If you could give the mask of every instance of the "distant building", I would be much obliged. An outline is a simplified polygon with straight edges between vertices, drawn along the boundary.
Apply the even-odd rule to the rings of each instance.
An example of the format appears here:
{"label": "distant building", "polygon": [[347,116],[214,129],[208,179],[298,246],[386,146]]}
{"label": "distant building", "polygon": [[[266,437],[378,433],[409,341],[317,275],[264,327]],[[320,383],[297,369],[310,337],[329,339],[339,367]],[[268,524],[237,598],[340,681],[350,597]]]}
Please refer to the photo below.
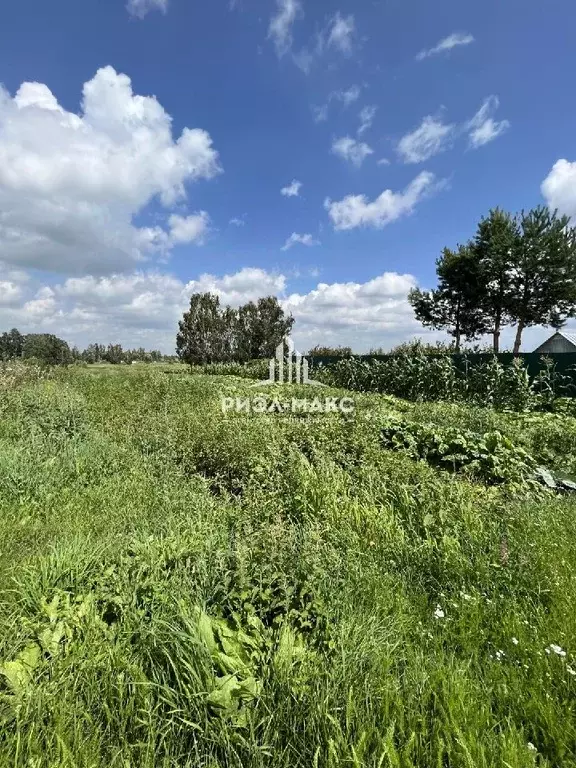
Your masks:
{"label": "distant building", "polygon": [[561,331],[557,331],[534,351],[534,353],[550,354],[557,353],[576,353],[576,334],[569,333]]}

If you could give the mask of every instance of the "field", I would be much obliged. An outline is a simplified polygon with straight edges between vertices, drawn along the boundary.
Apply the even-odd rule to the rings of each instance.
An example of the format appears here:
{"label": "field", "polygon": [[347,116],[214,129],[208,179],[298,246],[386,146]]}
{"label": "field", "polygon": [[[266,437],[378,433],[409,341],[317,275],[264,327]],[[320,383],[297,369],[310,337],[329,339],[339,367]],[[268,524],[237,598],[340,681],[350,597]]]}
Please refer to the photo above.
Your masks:
{"label": "field", "polygon": [[[249,381],[232,376],[192,375],[178,366],[103,366],[43,372],[30,367],[0,374],[0,765],[28,768],[197,768],[318,768],[322,767],[427,768],[566,768],[576,766],[576,495],[552,493],[531,480],[533,467],[541,464],[570,477],[576,473],[576,418],[552,413],[503,413],[463,403],[411,403],[387,395],[354,393],[355,414],[222,413],[221,398],[254,395]],[[282,396],[310,397],[310,388],[283,386]],[[322,396],[351,395],[341,390],[322,390]],[[479,453],[475,441],[486,433],[485,446]],[[266,388],[270,400],[280,389]]]}

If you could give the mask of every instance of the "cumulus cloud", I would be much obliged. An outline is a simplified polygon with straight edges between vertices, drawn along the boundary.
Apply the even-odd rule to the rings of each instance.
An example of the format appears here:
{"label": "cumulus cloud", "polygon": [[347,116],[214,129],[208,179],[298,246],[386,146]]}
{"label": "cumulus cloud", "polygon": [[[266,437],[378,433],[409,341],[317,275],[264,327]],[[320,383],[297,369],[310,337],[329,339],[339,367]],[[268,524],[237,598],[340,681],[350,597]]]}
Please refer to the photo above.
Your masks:
{"label": "cumulus cloud", "polygon": [[358,168],[362,165],[365,159],[373,153],[372,148],[367,144],[347,136],[334,140],[331,149],[332,153],[338,156]]}
{"label": "cumulus cloud", "polygon": [[510,127],[510,122],[507,120],[498,121],[494,120],[493,115],[499,106],[499,99],[495,96],[490,96],[485,100],[477,113],[468,123],[466,127],[469,132],[469,140],[471,148],[477,148],[486,144],[498,137]]}
{"label": "cumulus cloud", "polygon": [[440,120],[432,116],[426,116],[418,128],[402,137],[397,146],[398,153],[405,163],[417,163],[422,162],[443,151],[448,147],[454,134],[455,126],[451,124],[445,124]]}
{"label": "cumulus cloud", "polygon": [[556,162],[548,175],[542,184],[541,191],[548,205],[552,209],[558,209],[560,213],[569,216],[576,222],[576,162],[570,162],[565,159],[561,159]]}
{"label": "cumulus cloud", "polygon": [[182,244],[195,242],[199,244],[203,242],[208,231],[210,219],[206,211],[201,211],[186,217],[175,214],[171,215],[169,219],[170,233],[170,241],[174,244]]}
{"label": "cumulus cloud", "polygon": [[350,282],[346,283],[319,283],[316,288],[305,294],[290,294],[283,303],[284,308],[295,317],[294,338],[298,348],[305,352],[319,342],[332,345],[351,345],[355,351],[367,351],[372,347],[390,348],[401,341],[422,333],[422,327],[417,323],[406,295],[417,283],[412,275],[387,272],[365,283]]}
{"label": "cumulus cloud", "polygon": [[299,193],[302,186],[301,182],[297,180],[293,180],[290,184],[280,190],[281,195],[288,197],[295,197],[299,196]]}
{"label": "cumulus cloud", "polygon": [[0,281],[12,282],[18,294],[13,293],[9,306],[0,302],[0,327],[17,327],[24,332],[51,332],[83,347],[94,340],[101,343],[120,342],[126,347],[143,346],[173,353],[178,319],[188,306],[191,293],[208,291],[219,295],[223,304],[236,306],[266,295],[276,295],[285,309],[295,316],[294,338],[298,349],[305,351],[320,342],[348,345],[361,352],[375,346],[389,347],[422,331],[407,301],[407,292],[417,284],[412,275],[387,272],[366,282],[320,283],[306,293],[289,292],[287,276],[256,268],[245,268],[236,273],[220,276],[205,273],[187,284],[172,275],[149,271],[103,276],[71,277],[53,286],[42,285],[0,265]]}
{"label": "cumulus cloud", "polygon": [[315,246],[321,243],[310,234],[302,234],[292,233],[285,243],[281,250],[283,251],[287,251],[295,245],[297,244],[301,244],[308,247]]}
{"label": "cumulus cloud", "polygon": [[349,230],[360,227],[369,227],[382,228],[402,217],[412,213],[417,204],[441,185],[436,180],[434,175],[428,172],[421,172],[402,192],[394,192],[390,189],[386,190],[373,201],[369,201],[365,195],[350,195],[339,201],[332,202],[329,198],[325,202],[325,207],[332,221],[335,230]]}
{"label": "cumulus cloud", "polygon": [[276,0],[277,9],[276,14],[272,17],[269,25],[268,36],[273,41],[278,57],[282,57],[291,50],[293,43],[293,27],[296,21],[302,14],[302,6],[299,0]]}
{"label": "cumulus cloud", "polygon": [[422,50],[417,54],[416,59],[420,61],[432,56],[451,51],[455,47],[470,45],[474,41],[474,37],[470,34],[462,32],[456,32],[443,39],[435,46],[429,49]]}
{"label": "cumulus cloud", "polygon": [[103,273],[126,269],[149,257],[152,251],[168,247],[170,234],[158,227],[138,229],[133,222],[154,200],[167,209],[186,200],[186,184],[202,179],[210,179],[220,172],[218,155],[206,130],[185,128],[178,138],[173,138],[170,117],[154,97],[134,95],[129,77],[106,66],[84,85],[82,107],[79,115],[64,110],[46,85],[37,83],[24,83],[13,97],[0,86],[0,253],[4,262],[56,272]]}

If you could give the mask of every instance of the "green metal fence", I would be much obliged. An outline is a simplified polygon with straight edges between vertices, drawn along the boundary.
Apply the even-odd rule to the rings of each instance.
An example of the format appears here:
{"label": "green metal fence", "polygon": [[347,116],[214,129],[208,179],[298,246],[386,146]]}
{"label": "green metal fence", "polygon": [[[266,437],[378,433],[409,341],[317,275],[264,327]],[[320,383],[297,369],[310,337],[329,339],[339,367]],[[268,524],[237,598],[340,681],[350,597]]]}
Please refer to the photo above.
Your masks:
{"label": "green metal fence", "polygon": [[[535,377],[543,367],[543,358],[552,360],[556,371],[560,374],[571,378],[574,390],[573,396],[576,396],[576,353],[556,353],[544,355],[537,353],[521,353],[517,355],[510,353],[501,353],[495,356],[503,365],[510,365],[515,357],[521,358],[525,365],[531,378]],[[469,354],[449,355],[460,370],[466,370],[479,364],[489,362],[495,355],[487,354]],[[309,363],[313,366],[323,365],[329,366],[343,359],[342,357],[330,356],[308,356]],[[356,355],[355,358],[365,361],[376,360],[388,360],[394,355]],[[444,357],[444,355],[426,355],[431,358]]]}

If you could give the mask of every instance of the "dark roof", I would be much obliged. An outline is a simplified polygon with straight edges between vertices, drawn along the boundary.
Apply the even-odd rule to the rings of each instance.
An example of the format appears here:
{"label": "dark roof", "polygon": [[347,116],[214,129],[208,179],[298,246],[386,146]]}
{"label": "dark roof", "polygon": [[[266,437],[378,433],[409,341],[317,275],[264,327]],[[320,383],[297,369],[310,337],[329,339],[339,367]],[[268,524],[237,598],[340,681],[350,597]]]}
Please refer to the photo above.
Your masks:
{"label": "dark roof", "polygon": [[572,333],[563,331],[557,331],[536,348],[533,352],[538,352],[556,337],[558,336],[566,340],[569,344],[573,346],[576,352],[576,333]]}

